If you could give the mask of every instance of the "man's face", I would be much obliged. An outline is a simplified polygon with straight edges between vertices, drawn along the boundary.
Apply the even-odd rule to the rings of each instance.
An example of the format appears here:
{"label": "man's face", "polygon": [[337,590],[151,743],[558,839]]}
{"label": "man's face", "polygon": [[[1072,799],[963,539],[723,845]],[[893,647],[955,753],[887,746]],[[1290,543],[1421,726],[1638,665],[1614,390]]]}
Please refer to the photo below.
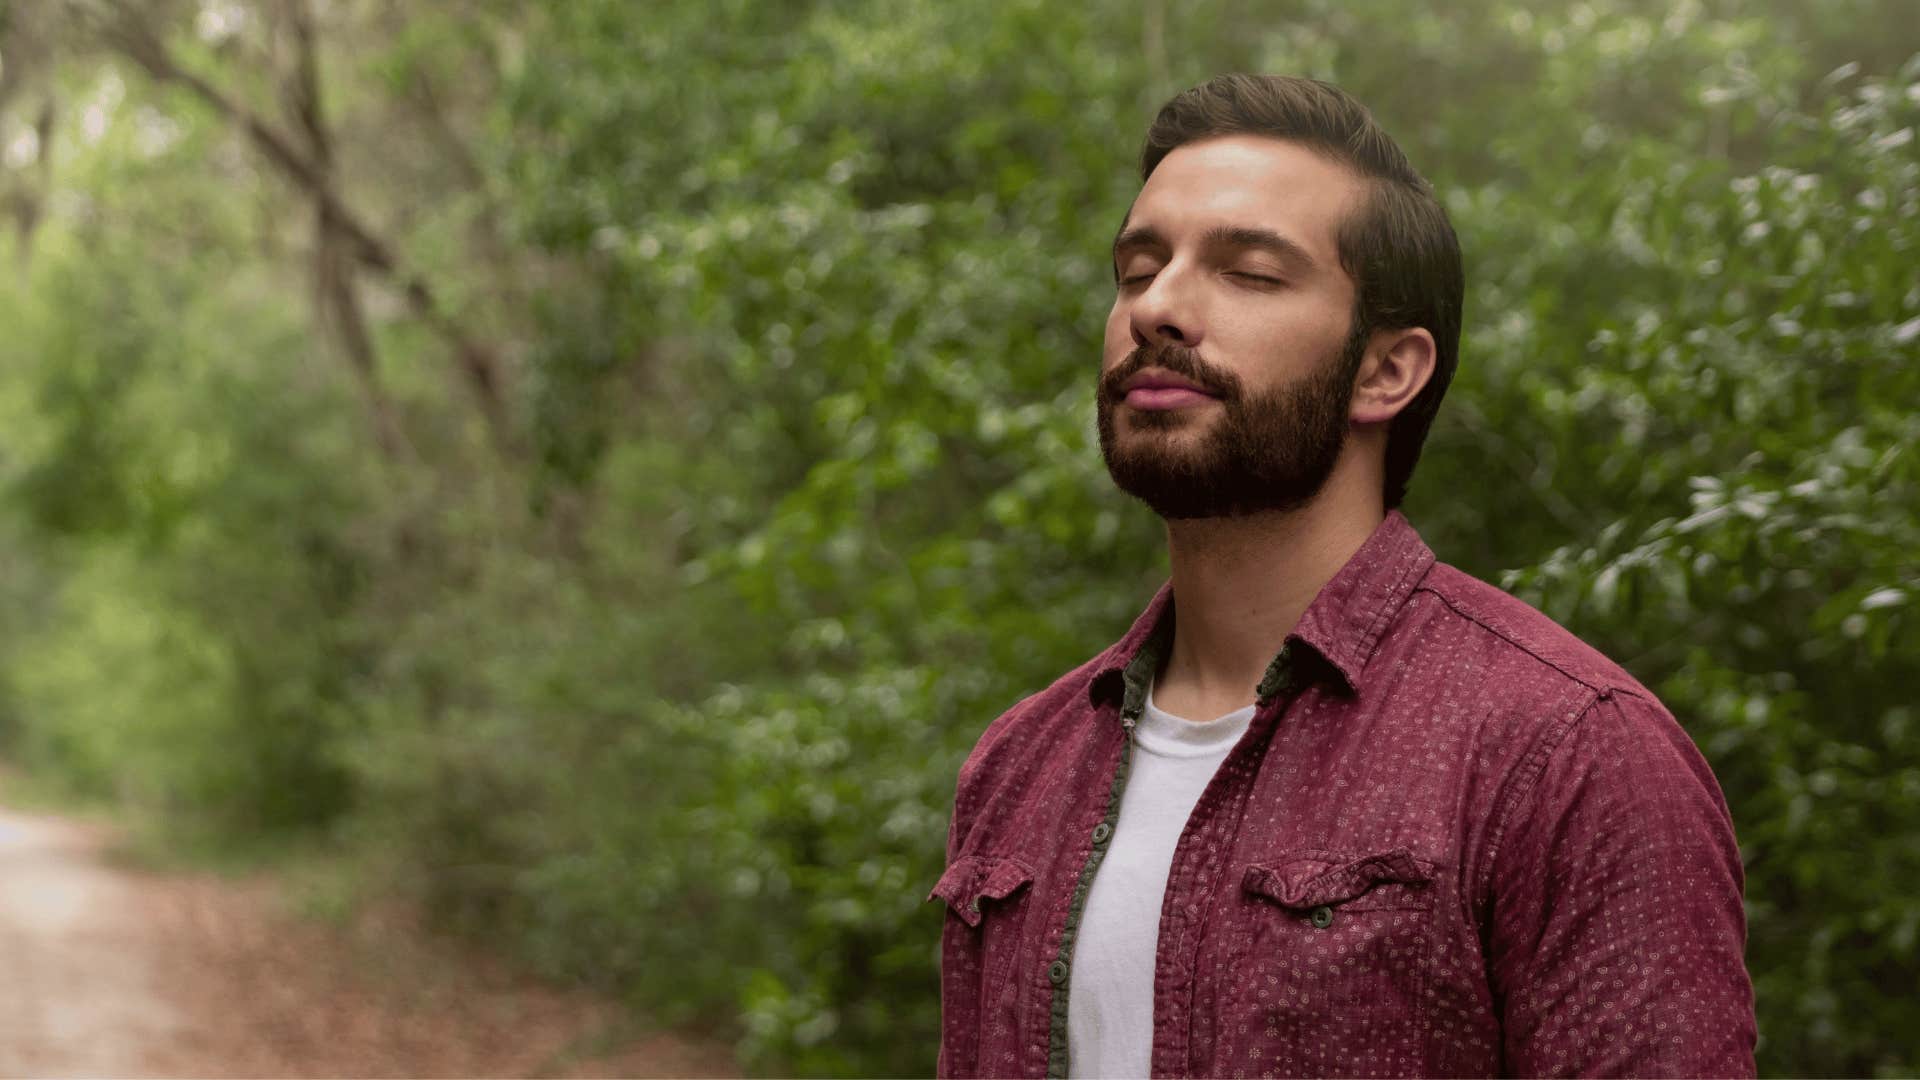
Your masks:
{"label": "man's face", "polygon": [[1097,413],[1103,455],[1116,484],[1167,518],[1197,518],[1296,508],[1310,501],[1326,482],[1346,441],[1353,375],[1365,340],[1349,337],[1355,287],[1339,263],[1335,230],[1364,194],[1360,177],[1296,144],[1258,136],[1230,136],[1190,144],[1171,151],[1144,185],[1114,246],[1117,296],[1107,324]]}

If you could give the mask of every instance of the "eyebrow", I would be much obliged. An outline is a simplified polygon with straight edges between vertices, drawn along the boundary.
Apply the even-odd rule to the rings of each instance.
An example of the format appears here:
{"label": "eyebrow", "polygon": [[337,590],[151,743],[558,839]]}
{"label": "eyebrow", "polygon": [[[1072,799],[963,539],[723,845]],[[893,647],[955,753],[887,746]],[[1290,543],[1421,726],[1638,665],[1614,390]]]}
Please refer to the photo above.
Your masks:
{"label": "eyebrow", "polygon": [[1112,253],[1116,262],[1122,253],[1143,248],[1155,248],[1164,249],[1168,246],[1159,232],[1150,226],[1139,226],[1127,227],[1123,225],[1122,230],[1117,234],[1112,247]]}
{"label": "eyebrow", "polygon": [[1316,261],[1299,243],[1277,232],[1268,229],[1242,226],[1218,226],[1208,230],[1202,237],[1203,246],[1261,249],[1298,268],[1309,270],[1316,268]]}
{"label": "eyebrow", "polygon": [[[1209,248],[1259,249],[1267,252],[1298,269],[1309,270],[1316,268],[1316,261],[1299,243],[1275,231],[1259,227],[1222,225],[1209,228],[1201,237],[1202,246]],[[1113,253],[1116,264],[1124,253],[1145,248],[1165,250],[1170,247],[1161,233],[1151,226],[1135,226],[1123,230],[1114,240]]]}

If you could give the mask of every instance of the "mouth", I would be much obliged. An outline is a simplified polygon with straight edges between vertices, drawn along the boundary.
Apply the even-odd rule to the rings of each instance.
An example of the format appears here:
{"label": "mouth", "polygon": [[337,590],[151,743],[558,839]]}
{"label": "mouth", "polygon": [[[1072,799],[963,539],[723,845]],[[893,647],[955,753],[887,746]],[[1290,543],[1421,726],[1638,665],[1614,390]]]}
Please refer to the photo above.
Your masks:
{"label": "mouth", "polygon": [[1130,407],[1146,411],[1158,411],[1194,407],[1217,400],[1216,396],[1190,380],[1162,371],[1144,371],[1128,379],[1123,386],[1123,402]]}

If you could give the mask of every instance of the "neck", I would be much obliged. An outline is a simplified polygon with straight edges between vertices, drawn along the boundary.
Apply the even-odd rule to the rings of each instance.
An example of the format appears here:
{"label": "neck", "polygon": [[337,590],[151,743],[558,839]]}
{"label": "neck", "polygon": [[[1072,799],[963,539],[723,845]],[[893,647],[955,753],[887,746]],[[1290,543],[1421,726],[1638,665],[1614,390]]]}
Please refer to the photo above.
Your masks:
{"label": "neck", "polygon": [[1282,513],[1265,513],[1236,517],[1168,521],[1167,526],[1173,594],[1176,602],[1173,646],[1165,669],[1156,681],[1155,701],[1172,713],[1203,719],[1252,703],[1259,680],[1318,592],[1365,542],[1385,515],[1375,486],[1372,501],[1327,489],[1309,506]]}

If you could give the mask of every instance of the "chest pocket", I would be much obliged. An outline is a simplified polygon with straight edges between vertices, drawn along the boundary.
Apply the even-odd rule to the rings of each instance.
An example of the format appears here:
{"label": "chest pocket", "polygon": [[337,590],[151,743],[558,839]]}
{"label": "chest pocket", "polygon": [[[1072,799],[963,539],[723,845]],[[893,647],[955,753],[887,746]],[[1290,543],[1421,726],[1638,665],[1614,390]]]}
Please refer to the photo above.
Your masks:
{"label": "chest pocket", "polygon": [[1262,1032],[1279,1038],[1302,1023],[1340,1018],[1325,1034],[1337,1039],[1338,1029],[1371,1030],[1371,1038],[1391,1037],[1388,1029],[1369,1024],[1352,1027],[1360,1017],[1416,1016],[1425,989],[1434,914],[1433,866],[1401,848],[1374,854],[1305,850],[1282,852],[1275,859],[1246,866],[1242,879],[1244,901],[1253,907],[1242,961],[1247,967],[1242,996],[1229,1009],[1237,1015],[1236,1029],[1260,1043]]}
{"label": "chest pocket", "polygon": [[1431,911],[1432,866],[1414,858],[1406,848],[1399,848],[1382,854],[1355,856],[1317,850],[1287,852],[1274,862],[1250,864],[1243,875],[1243,890],[1292,911],[1311,914],[1320,908],[1349,912],[1392,910]]}
{"label": "chest pocket", "polygon": [[951,916],[970,928],[978,945],[972,953],[981,970],[981,1001],[991,1006],[1000,995],[1014,993],[1015,983],[1008,977],[1019,948],[1033,874],[1020,860],[1004,857],[974,855],[960,857],[947,867],[929,897],[945,901]]}

